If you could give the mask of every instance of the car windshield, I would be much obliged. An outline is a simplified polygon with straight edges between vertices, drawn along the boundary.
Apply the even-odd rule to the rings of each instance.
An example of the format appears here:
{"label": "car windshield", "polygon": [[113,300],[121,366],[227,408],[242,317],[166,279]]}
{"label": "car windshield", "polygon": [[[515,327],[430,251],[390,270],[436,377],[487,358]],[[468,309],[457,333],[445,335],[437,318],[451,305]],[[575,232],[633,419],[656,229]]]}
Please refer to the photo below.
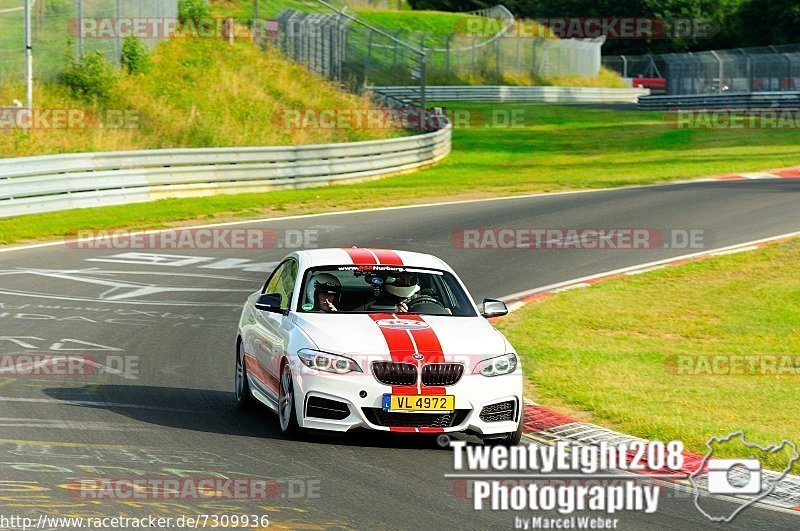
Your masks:
{"label": "car windshield", "polygon": [[364,266],[344,265],[322,267],[309,269],[304,276],[298,311],[304,313],[400,313],[465,317],[474,317],[476,313],[468,296],[454,276],[448,272],[421,268],[386,266]]}

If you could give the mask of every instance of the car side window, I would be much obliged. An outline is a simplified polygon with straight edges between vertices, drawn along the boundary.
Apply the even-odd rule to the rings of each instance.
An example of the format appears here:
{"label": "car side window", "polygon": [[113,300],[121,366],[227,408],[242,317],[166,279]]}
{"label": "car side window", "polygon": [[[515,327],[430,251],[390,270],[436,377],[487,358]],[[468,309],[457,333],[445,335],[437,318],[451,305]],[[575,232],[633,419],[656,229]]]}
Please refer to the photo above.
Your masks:
{"label": "car side window", "polygon": [[278,284],[280,279],[283,272],[288,266],[290,262],[286,261],[279,265],[269,278],[261,293],[268,294],[278,293]]}
{"label": "car side window", "polygon": [[281,309],[289,309],[298,271],[298,265],[296,261],[290,259],[280,264],[269,279],[263,291],[266,294],[281,294]]}
{"label": "car side window", "polygon": [[281,306],[282,309],[289,309],[294,288],[297,278],[298,264],[293,260],[287,262],[281,273],[277,277],[277,282],[278,284],[276,293],[280,293],[282,297]]}

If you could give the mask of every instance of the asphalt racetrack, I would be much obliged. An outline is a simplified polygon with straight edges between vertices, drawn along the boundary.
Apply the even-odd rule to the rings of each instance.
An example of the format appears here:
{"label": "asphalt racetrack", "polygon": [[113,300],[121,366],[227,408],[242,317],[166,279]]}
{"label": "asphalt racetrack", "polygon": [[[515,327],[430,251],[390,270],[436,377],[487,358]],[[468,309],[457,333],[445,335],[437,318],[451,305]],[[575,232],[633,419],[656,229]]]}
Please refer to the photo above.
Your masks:
{"label": "asphalt racetrack", "polygon": [[[135,515],[268,514],[271,527],[315,528],[442,529],[451,526],[469,529],[512,529],[515,516],[531,516],[530,512],[474,510],[464,483],[443,477],[452,470],[452,455],[428,439],[362,434],[297,442],[281,438],[273,415],[265,408],[242,412],[233,405],[234,343],[238,314],[246,295],[261,288],[269,272],[288,249],[250,250],[89,250],[60,245],[0,253],[0,354],[63,353],[93,356],[104,374],[60,376],[0,375],[0,467],[0,513],[23,515]],[[454,267],[478,301],[602,272],[695,252],[699,249],[669,248],[582,250],[467,250],[452,242],[460,230],[486,228],[643,228],[660,231],[702,231],[704,249],[712,249],[800,230],[800,180],[694,183],[307,217],[242,225],[284,231],[315,231],[315,247],[360,246],[412,250],[438,255]],[[90,499],[69,488],[76,478],[99,477],[121,478],[252,477],[274,479],[279,488],[269,500]],[[665,486],[656,514],[620,513],[620,529],[689,529],[714,526],[695,509],[689,493]],[[798,529],[800,515],[751,506],[723,529]],[[708,500],[724,509],[730,501]]]}

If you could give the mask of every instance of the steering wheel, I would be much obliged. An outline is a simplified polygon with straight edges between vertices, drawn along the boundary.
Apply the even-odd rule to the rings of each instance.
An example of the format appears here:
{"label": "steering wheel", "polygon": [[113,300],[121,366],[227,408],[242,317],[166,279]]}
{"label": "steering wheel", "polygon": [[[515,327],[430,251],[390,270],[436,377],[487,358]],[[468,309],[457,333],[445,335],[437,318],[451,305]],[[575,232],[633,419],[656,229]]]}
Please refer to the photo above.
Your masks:
{"label": "steering wheel", "polygon": [[434,297],[427,295],[416,297],[406,301],[406,304],[409,310],[409,311],[418,306],[429,304],[435,305],[439,308],[446,310],[446,307],[439,300]]}

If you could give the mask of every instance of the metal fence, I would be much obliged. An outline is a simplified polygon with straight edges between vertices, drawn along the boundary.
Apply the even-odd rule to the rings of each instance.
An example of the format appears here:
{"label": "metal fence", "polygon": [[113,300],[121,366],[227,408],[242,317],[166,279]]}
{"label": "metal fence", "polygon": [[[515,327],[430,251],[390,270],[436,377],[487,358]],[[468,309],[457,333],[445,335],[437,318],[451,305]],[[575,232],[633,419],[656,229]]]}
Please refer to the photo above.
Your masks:
{"label": "metal fence", "polygon": [[90,207],[145,202],[163,198],[317,186],[372,178],[409,171],[428,166],[444,158],[451,150],[451,126],[447,123],[440,130],[415,136],[373,141],[319,145],[271,147],[183,149],[53,155],[0,160],[0,218],[35,213]]}
{"label": "metal fence", "polygon": [[[174,27],[178,13],[178,0],[32,0],[32,44],[35,78],[42,80],[49,80],[60,71],[69,59],[97,51],[102,53],[113,63],[118,65],[124,36],[135,31],[144,43],[151,47],[169,35],[168,28],[171,23]],[[23,0],[0,0],[0,79],[24,80],[24,31]]]}
{"label": "metal fence", "polygon": [[[352,90],[367,84],[380,85],[441,84],[503,84],[509,77],[523,82],[561,76],[598,76],[601,66],[601,48],[605,39],[559,39],[541,35],[524,35],[519,29],[511,12],[501,5],[465,14],[453,24],[465,27],[441,28],[434,34],[428,31],[390,30],[365,24],[357,15],[349,12],[347,6],[333,0],[309,0],[292,2],[296,9],[286,9],[279,14],[279,44],[285,53],[318,73],[339,81]],[[477,22],[485,31],[467,31],[468,22]]]}
{"label": "metal fence", "polygon": [[279,30],[275,43],[289,58],[304,65],[315,73],[336,81],[348,91],[361,93],[368,84],[417,84],[424,91],[426,72],[426,54],[421,50],[394,37],[381,29],[368,25],[346,11],[345,6],[331,4],[319,0],[304,3],[303,10],[287,9],[280,12],[277,17]]}
{"label": "metal fence", "polygon": [[494,36],[480,35],[481,32],[451,33],[445,36],[443,45],[426,45],[427,34],[402,36],[415,42],[414,37],[420,39],[420,46],[429,53],[429,69],[432,79],[446,83],[455,83],[460,79],[467,79],[477,74],[487,81],[494,79],[498,82],[509,76],[517,77],[534,75],[540,77],[567,76],[580,76],[593,77],[599,74],[601,63],[601,47],[606,39],[558,39],[546,37],[547,30],[542,28],[538,35],[526,35],[511,12],[501,4],[493,7],[467,13],[472,16],[483,20],[493,28],[500,29]]}
{"label": "metal fence", "polygon": [[[439,102],[463,101],[476,102],[522,102],[545,103],[638,103],[640,97],[650,95],[650,89],[632,88],[627,89],[580,87],[531,86],[427,86],[427,96],[430,101]],[[392,87],[373,87],[377,93],[406,101],[413,101],[418,98],[418,88],[413,86],[396,86]]]}
{"label": "metal fence", "polygon": [[775,91],[797,91],[800,86],[800,44],[754,48],[744,48],[680,54],[664,54],[653,56],[611,56],[603,58],[603,64],[627,78],[640,77],[658,77],[666,79],[666,94],[671,95],[766,92]]}
{"label": "metal fence", "polygon": [[646,110],[731,109],[743,110],[748,109],[768,110],[773,112],[783,109],[800,109],[800,92],[781,91],[775,92],[759,92],[738,93],[730,92],[703,94],[649,96],[640,97],[638,101],[639,108]]}
{"label": "metal fence", "polygon": [[563,76],[595,77],[599,74],[601,65],[601,48],[605,39],[567,39],[563,40],[535,37],[513,36],[502,36],[480,44],[477,39],[462,35],[452,35],[447,41],[447,48],[443,50],[430,50],[430,73],[437,83],[455,83],[479,75],[484,82],[493,81],[502,82],[505,78],[533,76],[544,78]]}
{"label": "metal fence", "polygon": [[343,0],[341,1],[350,8],[359,9],[391,10],[409,9],[408,0]]}

